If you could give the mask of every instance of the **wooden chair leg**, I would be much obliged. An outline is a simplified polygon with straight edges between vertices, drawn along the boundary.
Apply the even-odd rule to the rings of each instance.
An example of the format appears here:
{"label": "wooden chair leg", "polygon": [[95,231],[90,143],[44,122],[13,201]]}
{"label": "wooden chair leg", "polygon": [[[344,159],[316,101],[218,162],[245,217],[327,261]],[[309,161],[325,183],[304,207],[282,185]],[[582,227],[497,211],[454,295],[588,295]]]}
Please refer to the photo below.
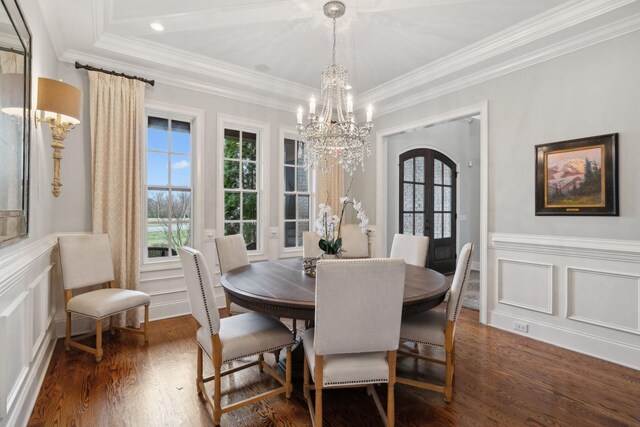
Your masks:
{"label": "wooden chair leg", "polygon": [[315,389],[316,393],[315,400],[316,401],[315,408],[315,427],[322,427],[323,420],[322,413],[323,415],[322,402],[323,380],[323,357],[316,355],[315,362]]}
{"label": "wooden chair leg", "polygon": [[96,322],[96,353],[95,358],[96,356],[96,362],[101,362],[103,356],[102,341],[102,319],[98,319]]}
{"label": "wooden chair leg", "polygon": [[225,293],[225,301],[226,311],[227,317],[230,317],[232,315],[231,310],[231,300],[226,292]]}
{"label": "wooden chair leg", "polygon": [[115,335],[115,330],[116,316],[114,315],[112,316],[110,316],[109,331],[109,332],[111,336]]}
{"label": "wooden chair leg", "polygon": [[285,394],[287,399],[291,398],[292,388],[291,377],[292,363],[291,359],[292,359],[291,351],[292,347],[287,345],[286,362],[285,381],[287,389]]}
{"label": "wooden chair leg", "polygon": [[[264,360],[264,355],[262,352],[258,357],[258,364],[259,370],[261,373],[265,370],[263,368]],[[276,360],[276,365],[277,363],[277,358]]]}
{"label": "wooden chair leg", "polygon": [[446,351],[446,376],[444,392],[444,398],[445,402],[452,402],[452,390],[453,376],[454,358],[453,349]]}
{"label": "wooden chair leg", "polygon": [[213,398],[214,404],[213,412],[214,420],[214,425],[218,426],[220,423],[222,413],[221,404],[221,365],[214,366],[214,394]]}
{"label": "wooden chair leg", "polygon": [[280,350],[277,350],[272,352],[275,358],[275,363],[277,366],[279,362]]}
{"label": "wooden chair leg", "polygon": [[202,396],[202,388],[204,388],[203,375],[203,352],[202,348],[198,345],[197,354],[197,374],[196,383],[198,392],[198,396]]}
{"label": "wooden chair leg", "polygon": [[144,339],[145,345],[149,343],[148,337],[149,317],[149,303],[145,305],[144,325]]}
{"label": "wooden chair leg", "polygon": [[70,312],[66,312],[66,329],[65,346],[65,350],[67,351],[71,350],[70,349],[71,331],[71,314]]}
{"label": "wooden chair leg", "polygon": [[395,408],[394,391],[394,387],[396,380],[396,361],[397,355],[396,351],[389,351],[388,354],[389,376],[388,388],[387,401],[387,408],[386,412],[387,416],[387,427],[394,427],[395,423]]}

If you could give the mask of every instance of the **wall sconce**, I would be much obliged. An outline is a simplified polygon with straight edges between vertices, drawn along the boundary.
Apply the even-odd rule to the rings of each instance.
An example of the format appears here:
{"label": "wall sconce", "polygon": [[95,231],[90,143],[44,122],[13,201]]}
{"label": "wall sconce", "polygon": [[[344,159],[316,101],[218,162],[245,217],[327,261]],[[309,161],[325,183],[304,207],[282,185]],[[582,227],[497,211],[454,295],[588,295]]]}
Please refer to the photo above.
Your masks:
{"label": "wall sconce", "polygon": [[[36,124],[40,122],[49,124],[53,139],[51,146],[54,150],[53,154],[54,164],[54,175],[52,183],[52,194],[56,197],[60,196],[62,184],[60,177],[60,162],[62,158],[62,151],[65,147],[63,142],[68,132],[80,123],[80,114],[82,99],[80,90],[74,86],[58,81],[46,78],[38,78],[38,90],[36,114],[35,120]],[[37,116],[39,111],[40,117]]]}

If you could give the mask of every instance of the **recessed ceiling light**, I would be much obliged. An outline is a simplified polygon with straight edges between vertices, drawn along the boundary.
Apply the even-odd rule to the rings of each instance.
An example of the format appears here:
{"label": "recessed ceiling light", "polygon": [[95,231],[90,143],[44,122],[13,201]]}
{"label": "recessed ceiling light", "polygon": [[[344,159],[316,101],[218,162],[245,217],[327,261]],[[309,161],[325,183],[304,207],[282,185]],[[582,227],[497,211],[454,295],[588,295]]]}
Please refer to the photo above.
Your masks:
{"label": "recessed ceiling light", "polygon": [[154,22],[150,24],[150,27],[154,30],[159,32],[164,31],[164,27],[161,23],[157,22]]}

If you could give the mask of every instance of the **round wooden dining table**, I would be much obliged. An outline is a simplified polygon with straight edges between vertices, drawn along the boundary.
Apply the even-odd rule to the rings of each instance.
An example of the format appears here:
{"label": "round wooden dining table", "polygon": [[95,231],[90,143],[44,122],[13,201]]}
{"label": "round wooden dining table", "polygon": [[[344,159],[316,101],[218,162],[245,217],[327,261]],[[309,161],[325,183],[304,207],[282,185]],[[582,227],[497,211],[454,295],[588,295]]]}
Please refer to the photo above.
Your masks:
{"label": "round wooden dining table", "polygon": [[[285,259],[257,262],[232,270],[222,276],[221,282],[231,302],[247,309],[279,317],[313,321],[315,312],[315,279],[302,272],[302,258]],[[403,316],[428,310],[438,305],[443,301],[450,286],[445,276],[433,270],[407,264],[406,267],[403,308]]]}

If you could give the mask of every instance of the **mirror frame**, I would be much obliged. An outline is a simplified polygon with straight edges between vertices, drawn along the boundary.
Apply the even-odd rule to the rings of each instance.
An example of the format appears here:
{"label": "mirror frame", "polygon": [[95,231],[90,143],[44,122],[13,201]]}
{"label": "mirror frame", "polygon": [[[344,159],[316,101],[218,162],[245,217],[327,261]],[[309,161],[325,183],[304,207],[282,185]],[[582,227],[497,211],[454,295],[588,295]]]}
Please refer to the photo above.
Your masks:
{"label": "mirror frame", "polygon": [[[0,211],[0,221],[9,217],[14,218],[18,217],[20,222],[24,222],[24,227],[20,224],[18,233],[12,235],[8,234],[0,242],[0,248],[12,244],[29,237],[29,211],[30,155],[31,124],[32,52],[32,35],[21,8],[17,0],[0,0],[13,28],[23,47],[25,52],[16,52],[24,55],[24,82],[23,133],[22,143],[23,153],[22,188],[22,210],[16,210]],[[15,49],[0,47],[1,50],[15,51]]]}

